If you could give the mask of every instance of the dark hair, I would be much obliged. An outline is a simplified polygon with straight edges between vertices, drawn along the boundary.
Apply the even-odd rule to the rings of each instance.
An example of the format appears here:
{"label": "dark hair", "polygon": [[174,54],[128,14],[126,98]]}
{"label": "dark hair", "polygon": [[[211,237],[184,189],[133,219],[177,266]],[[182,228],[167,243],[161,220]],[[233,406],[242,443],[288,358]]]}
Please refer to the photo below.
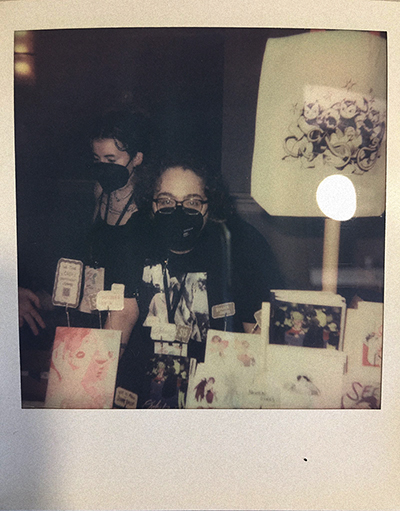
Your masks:
{"label": "dark hair", "polygon": [[161,178],[166,171],[171,168],[178,167],[194,172],[203,182],[208,203],[209,220],[218,221],[225,221],[234,213],[235,209],[233,200],[229,194],[228,190],[224,183],[220,172],[212,172],[208,166],[193,159],[189,156],[184,157],[167,157],[158,164],[149,167],[145,173],[140,173],[137,179],[134,192],[135,196],[135,200],[139,207],[151,210],[153,196],[159,185]]}
{"label": "dark hair", "polygon": [[90,131],[89,140],[91,144],[96,140],[106,139],[108,138],[113,139],[117,148],[122,151],[126,151],[133,159],[138,152],[142,152],[146,161],[149,157],[151,149],[150,136],[150,126],[149,122],[144,115],[125,110],[118,110],[116,111],[110,111],[97,118],[93,124]]}

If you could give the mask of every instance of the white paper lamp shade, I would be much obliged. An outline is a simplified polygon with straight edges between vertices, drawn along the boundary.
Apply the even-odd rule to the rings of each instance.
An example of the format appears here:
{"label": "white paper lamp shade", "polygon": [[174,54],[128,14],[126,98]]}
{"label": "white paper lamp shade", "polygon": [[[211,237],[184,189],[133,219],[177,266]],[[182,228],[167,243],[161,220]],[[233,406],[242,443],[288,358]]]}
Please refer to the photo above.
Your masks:
{"label": "white paper lamp shade", "polygon": [[374,33],[351,31],[321,31],[267,40],[260,79],[251,183],[251,195],[270,215],[325,217],[317,202],[317,190],[323,179],[336,174],[345,176],[353,183],[356,194],[356,216],[380,216],[385,208],[386,136],[386,40]]}

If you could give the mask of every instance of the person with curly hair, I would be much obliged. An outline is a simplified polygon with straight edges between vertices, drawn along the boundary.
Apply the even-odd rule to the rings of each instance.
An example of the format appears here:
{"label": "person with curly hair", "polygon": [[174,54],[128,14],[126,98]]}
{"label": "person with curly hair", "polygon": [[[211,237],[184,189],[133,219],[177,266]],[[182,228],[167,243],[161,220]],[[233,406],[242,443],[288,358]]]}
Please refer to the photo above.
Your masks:
{"label": "person with curly hair", "polygon": [[[106,327],[122,331],[122,351],[130,343],[120,363],[126,373],[136,372],[136,379],[143,364],[137,361],[154,355],[154,343],[159,340],[180,343],[182,355],[204,362],[207,333],[209,329],[248,332],[255,331],[254,313],[261,309],[262,302],[269,300],[269,290],[282,285],[277,265],[266,241],[254,228],[239,218],[235,211],[232,200],[223,185],[219,174],[212,173],[205,167],[185,159],[169,159],[147,174],[145,179],[136,185],[142,190],[141,208],[150,215],[152,244],[151,252],[146,260],[141,277],[133,270],[134,262],[128,249],[117,263],[118,268],[124,268],[125,275],[120,283],[125,285],[124,310],[112,312]],[[180,334],[181,338],[155,338],[168,324],[182,327],[187,336]]]}

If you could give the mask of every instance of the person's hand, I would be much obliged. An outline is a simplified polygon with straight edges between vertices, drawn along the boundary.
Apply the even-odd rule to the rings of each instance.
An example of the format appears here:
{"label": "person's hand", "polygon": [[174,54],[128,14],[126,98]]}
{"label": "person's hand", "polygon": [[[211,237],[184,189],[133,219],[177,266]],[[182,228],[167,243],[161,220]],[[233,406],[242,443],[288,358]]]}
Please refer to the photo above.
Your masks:
{"label": "person's hand", "polygon": [[24,324],[26,322],[29,326],[35,336],[39,334],[38,326],[45,328],[46,326],[44,322],[37,309],[41,309],[39,298],[31,290],[19,287],[18,290],[19,314],[19,325],[20,329]]}

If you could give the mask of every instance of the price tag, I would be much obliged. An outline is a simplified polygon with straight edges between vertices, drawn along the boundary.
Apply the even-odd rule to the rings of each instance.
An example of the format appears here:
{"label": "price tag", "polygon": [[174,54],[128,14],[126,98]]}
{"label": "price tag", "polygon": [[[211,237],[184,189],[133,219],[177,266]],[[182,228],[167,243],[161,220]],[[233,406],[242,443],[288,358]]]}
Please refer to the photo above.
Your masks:
{"label": "price tag", "polygon": [[190,326],[182,325],[178,325],[176,328],[175,340],[182,343],[188,343],[191,335],[192,329]]}
{"label": "price tag", "polygon": [[55,277],[52,299],[53,304],[59,306],[65,306],[74,308],[78,307],[82,282],[83,264],[81,261],[63,258],[58,261]]}
{"label": "price tag", "polygon": [[216,305],[212,307],[212,315],[213,319],[215,319],[233,316],[235,313],[235,303],[233,302],[227,302],[227,303]]}
{"label": "price tag", "polygon": [[114,401],[116,405],[128,409],[136,409],[137,407],[138,396],[134,393],[122,388],[123,387],[117,387]]}
{"label": "price tag", "polygon": [[101,291],[97,293],[96,308],[100,311],[114,311],[123,310],[124,306],[124,292],[125,286],[122,284],[113,284],[111,287],[111,291]]}

